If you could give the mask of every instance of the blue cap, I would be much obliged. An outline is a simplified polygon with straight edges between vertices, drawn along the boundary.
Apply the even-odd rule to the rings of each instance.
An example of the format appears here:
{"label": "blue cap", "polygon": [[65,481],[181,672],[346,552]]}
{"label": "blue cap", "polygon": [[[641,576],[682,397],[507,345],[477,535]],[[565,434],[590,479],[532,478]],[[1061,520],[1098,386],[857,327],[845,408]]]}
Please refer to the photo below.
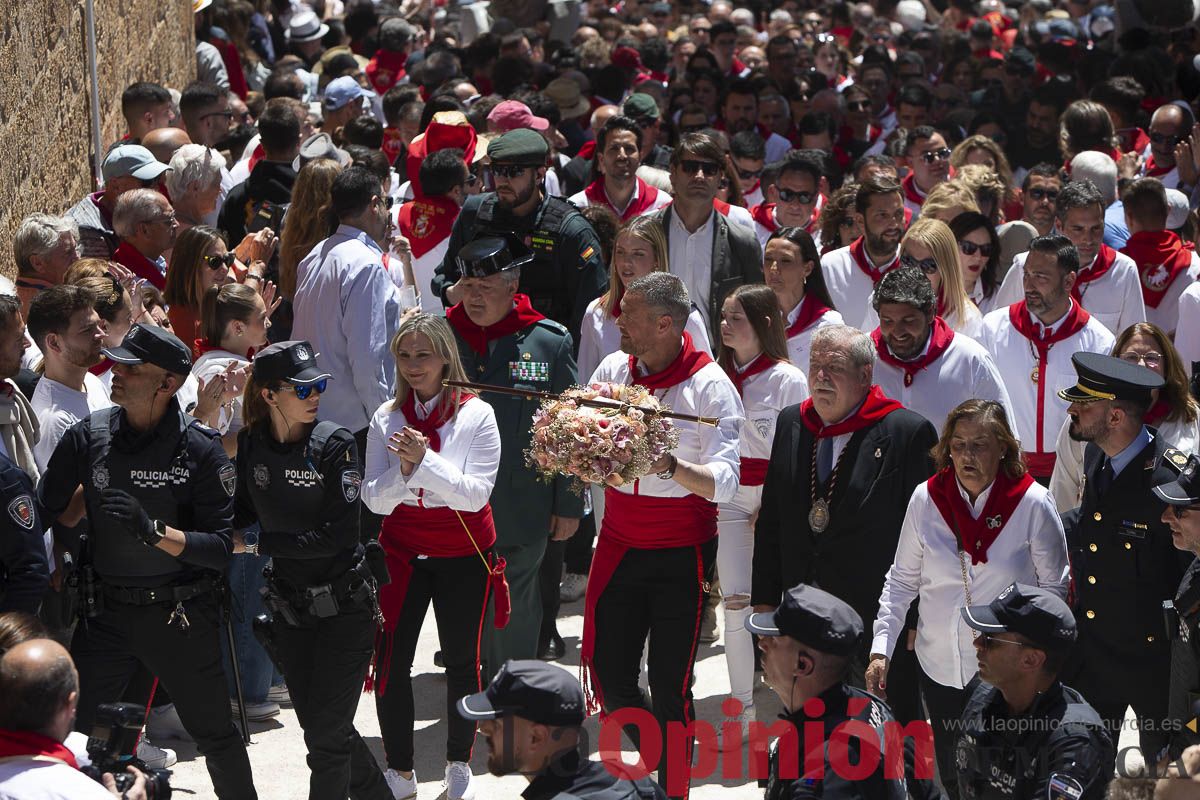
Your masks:
{"label": "blue cap", "polygon": [[342,76],[332,81],[326,86],[322,99],[322,107],[328,111],[340,109],[352,101],[364,97],[367,93],[352,76]]}
{"label": "blue cap", "polygon": [[105,157],[102,166],[102,175],[106,182],[115,178],[131,176],[139,180],[155,180],[171,167],[159,162],[151,152],[143,146],[134,144],[126,144],[112,148]]}

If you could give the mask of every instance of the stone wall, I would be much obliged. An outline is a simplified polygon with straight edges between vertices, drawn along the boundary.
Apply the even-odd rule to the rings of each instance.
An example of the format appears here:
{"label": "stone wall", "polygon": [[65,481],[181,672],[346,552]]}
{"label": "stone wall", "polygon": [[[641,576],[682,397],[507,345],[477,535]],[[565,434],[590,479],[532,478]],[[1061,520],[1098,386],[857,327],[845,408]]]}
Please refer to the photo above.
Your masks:
{"label": "stone wall", "polygon": [[[84,0],[0,1],[0,133],[0,184],[6,197],[0,205],[0,274],[15,275],[10,241],[21,219],[33,210],[59,214],[95,187],[91,156],[92,131]],[[190,0],[95,0],[101,139],[106,145],[125,133],[119,100],[125,86],[139,80],[151,80],[180,90],[195,76],[194,41]]]}

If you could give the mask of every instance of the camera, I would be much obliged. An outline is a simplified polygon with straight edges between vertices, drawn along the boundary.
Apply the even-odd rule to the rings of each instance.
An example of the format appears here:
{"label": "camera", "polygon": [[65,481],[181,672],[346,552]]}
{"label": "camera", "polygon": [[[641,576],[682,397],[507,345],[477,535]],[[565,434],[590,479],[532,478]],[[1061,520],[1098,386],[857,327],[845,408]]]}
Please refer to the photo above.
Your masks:
{"label": "camera", "polygon": [[98,705],[94,725],[88,741],[87,752],[92,764],[80,770],[99,783],[104,773],[112,773],[115,779],[117,791],[123,792],[133,787],[135,777],[126,771],[126,767],[133,766],[146,776],[146,795],[153,800],[169,800],[173,794],[168,781],[171,773],[167,770],[150,769],[136,757],[135,752],[144,717],[144,708],[136,704],[124,703]]}

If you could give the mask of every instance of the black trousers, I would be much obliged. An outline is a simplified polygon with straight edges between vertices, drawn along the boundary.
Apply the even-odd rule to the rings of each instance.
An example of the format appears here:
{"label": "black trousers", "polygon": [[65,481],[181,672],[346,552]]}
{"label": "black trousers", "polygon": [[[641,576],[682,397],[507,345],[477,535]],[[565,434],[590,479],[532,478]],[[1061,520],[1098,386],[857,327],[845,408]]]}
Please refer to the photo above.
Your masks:
{"label": "black trousers", "polygon": [[[360,494],[359,503],[360,541],[364,543],[373,540],[378,540],[384,516],[372,512],[362,500]],[[364,428],[353,435],[357,446],[360,459],[365,463],[366,445],[368,428]]]}
{"label": "black trousers", "polygon": [[557,627],[557,615],[561,606],[560,591],[560,579],[566,548],[570,541],[551,541],[547,543],[539,573],[539,583],[542,614],[539,638],[539,647],[558,634]]}
{"label": "black trousers", "polygon": [[929,677],[924,670],[920,670],[921,694],[933,732],[935,756],[941,783],[950,800],[955,800],[959,797],[955,746],[957,737],[961,730],[960,723],[963,709],[970,696],[965,690],[943,685]]}
{"label": "black trousers", "polygon": [[365,607],[355,606],[333,617],[318,619],[303,615],[300,627],[290,627],[277,616],[274,621],[273,635],[294,708],[304,733],[310,771],[309,800],[350,797],[354,800],[391,800],[392,796],[377,762],[352,723],[372,655],[376,628],[372,612]]}
{"label": "black trousers", "polygon": [[469,762],[476,731],[475,723],[464,719],[455,709],[458,699],[481,690],[479,670],[480,642],[486,606],[489,599],[487,572],[478,554],[452,558],[413,558],[413,570],[396,627],[385,643],[386,665],[381,668],[380,680],[383,690],[376,686],[376,707],[389,768],[410,772],[413,768],[413,731],[415,716],[411,671],[419,635],[431,600],[438,630],[446,678],[447,761]]}
{"label": "black trousers", "polygon": [[593,552],[593,545],[596,535],[596,523],[595,514],[591,513],[582,518],[576,534],[566,541],[565,556],[566,571],[571,574],[588,575],[590,569]]}
{"label": "black trousers", "polygon": [[219,608],[214,595],[205,594],[183,603],[190,625],[186,631],[167,623],[175,604],[165,603],[141,606],[124,604],[107,597],[102,615],[77,626],[70,651],[80,675],[80,697],[75,729],[90,735],[97,705],[121,700],[137,670],[143,665],[170,693],[183,724],[205,757],[215,793],[220,800],[257,800],[245,745],[233,722],[226,681],[221,661]]}
{"label": "black trousers", "polygon": [[[693,742],[689,738],[684,763],[669,763],[666,751],[667,722],[689,723],[693,717],[691,691],[700,620],[707,594],[701,584],[712,580],[717,542],[714,538],[702,545],[662,549],[631,549],[626,552],[598,600],[595,615],[594,677],[600,688],[605,708],[609,713],[624,708],[646,708],[638,683],[644,642],[649,634],[648,672],[652,713],[658,723],[663,756],[659,764],[659,783],[672,796],[686,797],[687,774],[675,777],[683,782],[683,792],[670,784],[672,769],[690,765]],[[641,744],[637,727],[626,726],[625,732],[640,750]]]}

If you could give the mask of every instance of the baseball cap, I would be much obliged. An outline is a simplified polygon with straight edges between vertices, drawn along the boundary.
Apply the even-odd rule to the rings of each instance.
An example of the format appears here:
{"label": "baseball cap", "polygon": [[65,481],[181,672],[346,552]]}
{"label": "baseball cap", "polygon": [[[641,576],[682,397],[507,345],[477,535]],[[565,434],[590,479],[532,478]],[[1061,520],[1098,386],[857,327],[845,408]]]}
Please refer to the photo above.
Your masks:
{"label": "baseball cap", "polygon": [[257,381],[264,383],[284,381],[297,385],[306,385],[330,378],[331,374],[323,371],[317,366],[316,357],[310,342],[302,340],[293,340],[272,344],[258,352],[253,359],[254,374]]}
{"label": "baseball cap", "polygon": [[554,726],[579,726],[585,719],[584,696],[578,680],[573,675],[558,667],[536,660],[510,660],[503,664],[485,691],[461,698],[456,705],[459,715],[469,720],[495,719],[511,715],[519,716],[536,723]]}
{"label": "baseball cap", "polygon": [[960,609],[961,615],[971,628],[986,633],[1013,632],[1025,637],[1039,647],[1059,649],[1075,641],[1077,634],[1074,616],[1064,601],[1047,590],[1014,582],[1004,589],[997,598],[987,605],[966,606]]}
{"label": "baseball cap", "polygon": [[531,129],[537,131],[543,131],[550,127],[549,120],[534,115],[529,107],[520,101],[507,100],[500,103],[488,114],[487,121],[500,132],[507,132],[519,129]]}
{"label": "baseball cap", "polygon": [[152,364],[175,374],[187,375],[192,370],[192,360],[190,351],[179,338],[165,329],[155,326],[146,326],[134,324],[119,346],[102,349],[103,354],[116,363],[131,365],[146,363]]}
{"label": "baseball cap", "polygon": [[365,96],[366,92],[352,76],[346,75],[333,80],[326,86],[322,99],[322,108],[328,111],[333,111],[341,108],[353,101]]}
{"label": "baseball cap", "polygon": [[104,159],[102,166],[102,174],[105,181],[120,177],[131,176],[140,180],[154,180],[170,167],[158,161],[148,149],[140,145],[127,144],[112,148]]}
{"label": "baseball cap", "polygon": [[761,612],[750,615],[745,622],[746,630],[761,636],[787,636],[820,651],[836,655],[850,655],[859,647],[864,629],[860,615],[846,602],[825,591],[806,584],[801,584],[785,592],[781,605],[772,612]]}

